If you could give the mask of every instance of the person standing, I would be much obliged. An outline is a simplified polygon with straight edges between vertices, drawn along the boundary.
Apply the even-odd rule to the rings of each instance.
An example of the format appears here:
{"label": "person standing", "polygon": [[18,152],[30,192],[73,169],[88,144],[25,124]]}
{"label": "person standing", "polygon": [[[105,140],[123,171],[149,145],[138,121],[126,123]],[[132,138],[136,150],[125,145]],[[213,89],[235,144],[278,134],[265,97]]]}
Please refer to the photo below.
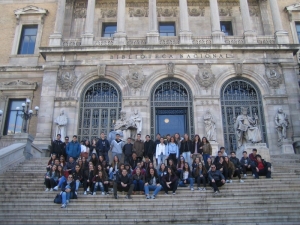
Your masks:
{"label": "person standing", "polygon": [[54,153],[56,154],[58,158],[62,155],[63,155],[64,149],[64,144],[61,140],[61,135],[59,134],[57,134],[57,139],[52,142],[51,147],[50,155],[52,155]]}
{"label": "person standing", "polygon": [[122,150],[124,143],[120,138],[120,134],[116,134],[116,139],[111,142],[112,157],[114,158],[116,155],[120,160],[122,157]]}
{"label": "person standing", "polygon": [[175,166],[176,164],[177,166],[177,159],[179,155],[179,151],[177,143],[175,143],[175,138],[172,136],[170,140],[170,142],[171,143],[167,144],[166,151],[168,162],[171,158],[172,160]]}
{"label": "person standing", "polygon": [[125,164],[130,162],[131,157],[132,159],[133,148],[133,144],[131,143],[131,139],[129,136],[127,139],[127,143],[124,145],[122,149],[124,154],[124,162]]}
{"label": "person standing", "polygon": [[198,156],[198,158],[202,158],[202,156],[203,150],[199,148],[202,146],[202,143],[199,135],[197,133],[194,138],[193,144],[193,148],[191,150],[191,155],[194,163],[194,161]]}
{"label": "person standing", "polygon": [[153,157],[156,149],[155,146],[154,142],[150,139],[150,135],[146,135],[146,141],[144,143],[144,157],[147,156],[148,156],[151,162],[153,162]]}
{"label": "person standing", "polygon": [[160,138],[160,143],[156,145],[156,153],[157,165],[157,169],[159,168],[161,164],[165,162],[166,157],[167,153],[166,152],[166,148],[167,148],[164,142],[164,139],[162,138]]}
{"label": "person standing", "polygon": [[191,157],[192,157],[191,153],[192,149],[194,149],[193,143],[189,138],[188,134],[184,134],[184,139],[181,143],[181,146],[180,151],[181,155],[185,158],[185,161],[189,164],[190,168],[192,166]]}
{"label": "person standing", "polygon": [[201,147],[200,146],[200,150],[202,148],[203,152],[203,159],[205,163],[207,162],[207,158],[209,158],[212,154],[212,148],[209,142],[205,136],[204,138],[203,136],[202,141],[203,146]]}
{"label": "person standing", "polygon": [[134,142],[133,147],[134,152],[136,152],[138,160],[142,161],[144,152],[144,143],[141,139],[141,134],[137,134],[137,140]]}
{"label": "person standing", "polygon": [[105,135],[103,131],[100,135],[100,139],[98,140],[96,144],[96,148],[98,156],[102,155],[102,157],[103,155],[105,159],[108,163],[109,161],[109,159],[108,152],[110,148],[110,146],[109,142],[105,137]]}
{"label": "person standing", "polygon": [[71,157],[75,160],[73,161],[77,161],[78,157],[79,158],[81,151],[81,147],[80,143],[77,140],[77,136],[75,135],[73,135],[73,140],[68,144],[66,148],[66,152],[68,159]]}

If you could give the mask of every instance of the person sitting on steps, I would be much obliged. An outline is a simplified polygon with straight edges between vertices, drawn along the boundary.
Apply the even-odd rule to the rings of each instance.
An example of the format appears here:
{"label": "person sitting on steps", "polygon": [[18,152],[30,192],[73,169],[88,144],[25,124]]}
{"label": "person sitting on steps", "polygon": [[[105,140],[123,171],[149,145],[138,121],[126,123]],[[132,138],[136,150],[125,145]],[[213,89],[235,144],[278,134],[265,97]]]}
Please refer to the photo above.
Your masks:
{"label": "person sitting on steps", "polygon": [[213,164],[211,165],[211,169],[208,173],[208,176],[210,184],[213,187],[214,191],[215,194],[219,193],[219,187],[223,186],[225,183],[225,179],[222,173],[218,170],[216,170],[216,166]]}
{"label": "person sitting on steps", "polygon": [[131,195],[134,188],[134,185],[131,178],[127,175],[127,170],[125,169],[123,169],[121,174],[120,176],[116,176],[116,180],[115,180],[113,185],[114,197],[116,199],[118,199],[117,191],[125,191],[127,192],[126,199],[131,199]]}
{"label": "person sitting on steps", "polygon": [[255,176],[255,179],[259,179],[259,176],[266,176],[266,178],[271,178],[271,163],[267,162],[266,161],[262,159],[261,155],[257,154],[256,157],[257,162],[254,163],[254,167],[253,172]]}

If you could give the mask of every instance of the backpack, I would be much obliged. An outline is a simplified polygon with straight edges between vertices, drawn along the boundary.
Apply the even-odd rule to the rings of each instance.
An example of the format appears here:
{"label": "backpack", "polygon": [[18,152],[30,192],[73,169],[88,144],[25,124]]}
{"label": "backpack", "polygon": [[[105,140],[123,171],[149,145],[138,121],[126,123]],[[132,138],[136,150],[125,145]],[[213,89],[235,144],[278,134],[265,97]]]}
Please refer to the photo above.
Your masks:
{"label": "backpack", "polygon": [[63,203],[62,202],[62,198],[61,194],[57,194],[54,199],[54,203],[59,204]]}

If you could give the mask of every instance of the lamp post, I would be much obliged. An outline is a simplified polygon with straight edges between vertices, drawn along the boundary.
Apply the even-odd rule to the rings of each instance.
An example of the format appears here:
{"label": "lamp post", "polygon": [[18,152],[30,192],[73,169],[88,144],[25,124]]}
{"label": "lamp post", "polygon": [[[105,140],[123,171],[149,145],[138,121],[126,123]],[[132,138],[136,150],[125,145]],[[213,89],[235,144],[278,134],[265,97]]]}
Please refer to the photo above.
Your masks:
{"label": "lamp post", "polygon": [[16,117],[21,116],[21,117],[23,120],[23,133],[26,133],[27,129],[27,125],[29,119],[30,120],[32,116],[37,116],[38,114],[39,107],[37,106],[35,106],[35,112],[33,115],[33,110],[29,108],[31,100],[30,99],[26,99],[26,103],[22,103],[22,109],[19,108],[21,107],[16,107],[17,113]]}

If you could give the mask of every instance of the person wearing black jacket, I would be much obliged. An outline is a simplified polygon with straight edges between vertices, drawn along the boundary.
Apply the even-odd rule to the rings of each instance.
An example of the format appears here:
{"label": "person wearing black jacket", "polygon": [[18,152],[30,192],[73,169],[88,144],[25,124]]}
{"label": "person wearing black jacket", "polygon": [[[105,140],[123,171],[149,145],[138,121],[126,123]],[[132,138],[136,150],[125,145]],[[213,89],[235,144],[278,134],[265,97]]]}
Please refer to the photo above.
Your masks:
{"label": "person wearing black jacket", "polygon": [[100,139],[98,140],[96,144],[96,148],[98,155],[99,157],[99,155],[103,155],[106,161],[109,162],[109,160],[108,151],[110,150],[110,146],[109,142],[105,137],[105,135],[103,131],[100,135]]}
{"label": "person wearing black jacket", "polygon": [[189,166],[192,166],[191,157],[191,153],[194,149],[195,151],[193,143],[189,138],[188,134],[184,134],[184,140],[181,142],[180,153],[185,159],[186,162],[188,162]]}
{"label": "person wearing black jacket", "polygon": [[[150,171],[150,175],[146,178],[144,187],[146,198],[147,199],[155,199],[155,198],[161,189],[163,187],[160,184],[159,177],[154,168],[151,168]],[[149,194],[149,191],[154,191],[150,198]]]}
{"label": "person wearing black jacket", "polygon": [[236,158],[236,156],[235,152],[231,152],[231,154],[230,161],[234,164],[235,168],[235,170],[233,174],[233,177],[238,176],[238,177],[240,181],[240,183],[241,183],[245,182],[241,179],[241,169],[240,171],[241,166],[240,162],[238,158]]}
{"label": "person wearing black jacket", "polygon": [[218,187],[220,187],[224,185],[225,183],[225,178],[220,170],[216,170],[216,166],[213,164],[211,165],[211,169],[208,173],[208,178],[211,186],[213,187],[214,191],[215,194],[219,193],[219,191]]}
{"label": "person wearing black jacket", "polygon": [[76,185],[75,192],[77,192],[80,184],[82,182],[83,178],[83,174],[81,169],[79,165],[78,164],[75,166],[75,170],[73,174],[73,178],[76,183]]}
{"label": "person wearing black jacket", "polygon": [[59,139],[61,139],[61,135],[59,134],[57,134],[57,139],[53,141],[52,141],[51,145],[51,149],[50,154],[51,156],[54,152],[56,155],[58,159],[62,154],[63,156],[64,151],[64,147],[65,147],[63,142]]}
{"label": "person wearing black jacket", "polygon": [[132,180],[133,179],[128,176],[127,171],[128,170],[124,169],[123,168],[122,173],[120,176],[116,176],[116,179],[113,185],[114,197],[116,199],[118,199],[117,191],[126,191],[127,193],[126,197],[124,198],[131,199],[131,195],[134,187],[134,185]]}
{"label": "person wearing black jacket", "polygon": [[139,162],[140,162],[138,158],[137,159],[137,154],[134,152],[133,151],[131,159],[129,161],[129,165],[130,165],[132,170],[134,170]]}
{"label": "person wearing black jacket", "polygon": [[259,176],[266,176],[266,178],[271,178],[271,163],[267,162],[266,161],[262,159],[261,155],[257,154],[259,155],[256,155],[256,161],[254,161],[254,167],[253,172],[255,176],[255,179],[259,179]]}
{"label": "person wearing black jacket", "polygon": [[133,148],[133,144],[131,142],[131,138],[129,138],[131,137],[127,138],[127,143],[123,146],[122,150],[124,154],[124,161],[125,165],[127,163],[129,163],[129,162],[132,157]]}
{"label": "person wearing black jacket", "polygon": [[89,170],[87,175],[86,173],[87,177],[86,175],[83,180],[84,194],[85,195],[88,193],[86,192],[90,192],[90,194],[93,194],[94,185],[93,184],[93,179],[96,174],[96,171],[93,165],[91,163],[89,166]]}
{"label": "person wearing black jacket", "polygon": [[67,204],[69,203],[70,199],[77,199],[77,196],[75,192],[76,185],[74,180],[72,174],[70,174],[67,179],[62,185],[61,192],[62,190],[61,196],[62,194],[62,204],[61,208],[66,208]]}
{"label": "person wearing black jacket", "polygon": [[252,162],[248,156],[247,155],[247,151],[243,151],[243,156],[240,160],[240,165],[241,165],[244,176],[245,177],[247,177],[247,171],[253,171],[253,168],[254,166]]}
{"label": "person wearing black jacket", "polygon": [[201,147],[202,147],[202,143],[199,135],[197,133],[194,137],[193,144],[193,148],[191,149],[191,153],[193,161],[197,158],[197,157],[202,158],[202,155],[203,151]]}
{"label": "person wearing black jacket", "polygon": [[176,193],[176,192],[178,184],[178,178],[174,172],[169,166],[167,169],[167,174],[162,178],[162,182],[161,184],[165,192],[165,194],[168,194],[168,191],[171,190],[172,190],[174,196]]}
{"label": "person wearing black jacket", "polygon": [[150,135],[146,135],[146,141],[144,143],[144,157],[147,156],[148,156],[151,162],[153,162],[153,157],[156,151],[156,146],[154,142],[150,139]]}

